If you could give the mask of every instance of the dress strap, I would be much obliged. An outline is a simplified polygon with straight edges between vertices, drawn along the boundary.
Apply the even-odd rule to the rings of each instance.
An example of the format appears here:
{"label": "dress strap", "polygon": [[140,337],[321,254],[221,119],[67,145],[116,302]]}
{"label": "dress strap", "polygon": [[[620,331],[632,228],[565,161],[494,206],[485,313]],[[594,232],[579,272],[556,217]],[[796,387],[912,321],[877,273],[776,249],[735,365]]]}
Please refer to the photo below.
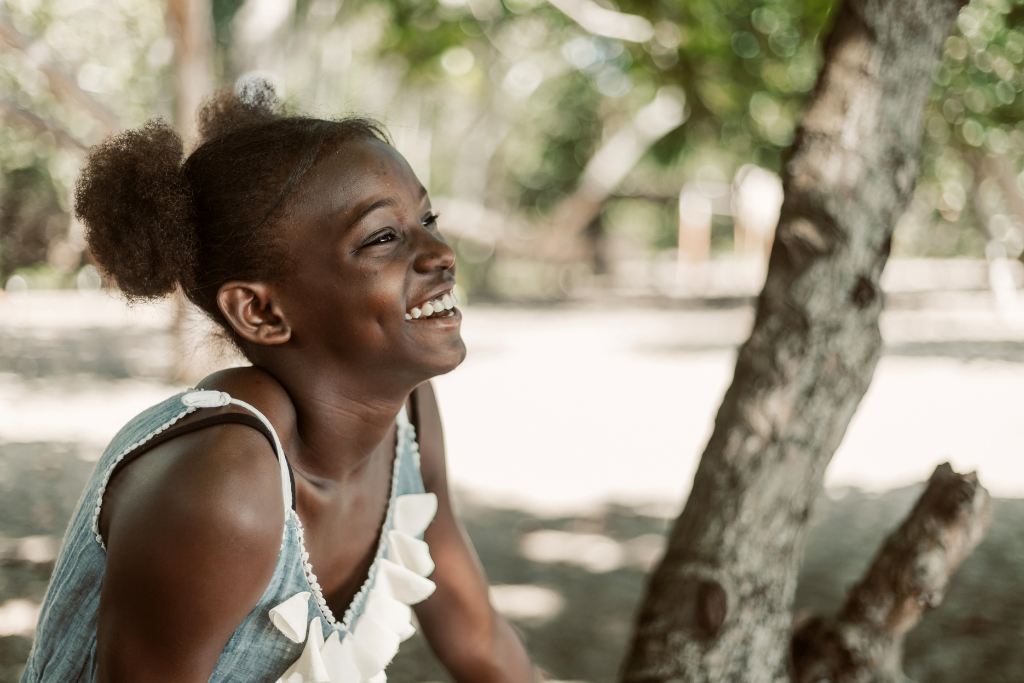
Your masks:
{"label": "dress strap", "polygon": [[294,488],[295,484],[289,464],[282,445],[274,427],[266,416],[252,405],[238,399],[231,398],[230,402],[252,412],[266,427],[271,432],[276,453],[278,457],[282,480],[281,481],[285,515],[286,519],[295,506]]}
{"label": "dress strap", "polygon": [[111,472],[111,479],[126,466],[150,450],[172,439],[210,427],[222,424],[241,424],[259,431],[267,440],[272,448],[276,448],[272,434],[263,423],[256,416],[246,413],[222,413],[201,418],[193,421],[175,425],[157,434],[151,439],[125,455],[116,463]]}
{"label": "dress strap", "polygon": [[264,414],[249,403],[232,397],[225,392],[201,390],[186,393],[182,397],[182,403],[190,408],[221,407],[231,404],[236,405],[250,412],[259,422],[263,428],[259,430],[266,435],[268,433],[278,459],[281,475],[281,484],[284,503],[284,512],[286,521],[294,506],[294,482],[291,470],[278,435],[272,424]]}

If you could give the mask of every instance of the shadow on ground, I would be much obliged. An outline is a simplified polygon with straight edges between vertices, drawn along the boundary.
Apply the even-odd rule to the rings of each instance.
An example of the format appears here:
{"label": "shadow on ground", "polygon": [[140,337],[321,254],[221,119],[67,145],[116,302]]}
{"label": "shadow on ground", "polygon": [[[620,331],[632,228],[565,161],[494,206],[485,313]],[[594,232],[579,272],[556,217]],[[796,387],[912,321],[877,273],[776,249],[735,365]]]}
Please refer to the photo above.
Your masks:
{"label": "shadow on ground", "polygon": [[[631,620],[643,585],[644,570],[652,558],[650,541],[663,534],[669,521],[617,506],[588,517],[541,519],[522,511],[497,509],[464,502],[461,514],[493,584],[532,587],[525,596],[556,597],[518,610],[516,624],[537,664],[555,679],[601,683],[613,681],[629,637]],[[907,640],[906,671],[918,683],[949,683],[979,679],[992,683],[1024,680],[1024,594],[1016,584],[1024,568],[1024,500],[995,500],[995,518],[989,535],[959,571],[944,605],[928,615]],[[18,601],[41,602],[53,564],[53,552],[93,465],[80,459],[76,447],[65,443],[0,444],[0,627],[4,627],[3,610]],[[847,586],[860,575],[884,536],[908,512],[920,489],[910,487],[875,496],[851,488],[822,497],[815,508],[796,600],[798,615],[835,610]],[[388,671],[390,682],[405,683],[449,680],[431,657],[424,640],[418,635],[408,642]],[[0,636],[0,683],[17,682],[32,640],[29,632]]]}
{"label": "shadow on ground", "polygon": [[0,373],[12,373],[26,379],[45,377],[66,377],[70,375],[85,374],[106,380],[133,377],[163,377],[167,375],[171,343],[170,336],[145,329],[102,328],[76,329],[66,330],[49,330],[45,335],[33,330],[28,332],[0,329]]}

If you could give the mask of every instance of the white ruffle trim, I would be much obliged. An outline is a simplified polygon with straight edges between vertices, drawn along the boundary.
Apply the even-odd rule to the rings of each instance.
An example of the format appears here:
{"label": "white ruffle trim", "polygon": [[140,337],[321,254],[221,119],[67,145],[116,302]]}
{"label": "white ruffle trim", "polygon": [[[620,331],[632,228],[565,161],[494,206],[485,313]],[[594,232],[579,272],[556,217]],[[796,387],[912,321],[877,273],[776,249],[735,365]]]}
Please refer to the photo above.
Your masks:
{"label": "white ruffle trim", "polygon": [[[437,499],[433,493],[399,495],[395,502],[395,528],[387,533],[388,555],[378,559],[374,584],[368,595],[363,612],[352,631],[341,638],[336,629],[324,640],[320,616],[309,621],[305,647],[299,659],[278,679],[277,683],[382,683],[386,681],[385,668],[397,653],[400,644],[415,633],[410,606],[424,600],[432,594],[437,586],[426,577],[435,569],[427,544],[415,537],[423,532],[432,521],[437,511]],[[269,611],[270,619],[283,634],[294,642],[301,642],[307,631],[306,622],[310,592],[304,590]]]}
{"label": "white ruffle trim", "polygon": [[287,637],[294,642],[298,643],[303,641],[306,637],[306,618],[308,614],[308,602],[311,592],[305,591],[293,596],[289,599],[273,608],[269,612],[269,616],[273,624]]}

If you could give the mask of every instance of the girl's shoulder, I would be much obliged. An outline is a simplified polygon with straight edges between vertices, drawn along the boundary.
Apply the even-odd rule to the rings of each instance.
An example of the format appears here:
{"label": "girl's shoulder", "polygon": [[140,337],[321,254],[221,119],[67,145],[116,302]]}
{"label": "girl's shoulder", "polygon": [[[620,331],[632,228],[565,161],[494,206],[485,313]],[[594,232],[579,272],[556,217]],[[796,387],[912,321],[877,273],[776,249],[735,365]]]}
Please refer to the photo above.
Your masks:
{"label": "girl's shoulder", "polygon": [[[247,536],[252,542],[261,537],[279,540],[286,514],[280,465],[274,435],[253,412],[235,404],[196,407],[190,397],[201,395],[190,391],[176,397],[184,411],[162,426],[115,462],[105,486],[100,523],[104,536],[132,529],[161,529],[166,533],[187,535],[199,539],[224,533]],[[264,372],[251,368],[241,368],[207,377],[197,389],[217,389],[256,407],[279,432],[290,415],[290,401],[280,399],[281,388]]]}
{"label": "girl's shoulder", "polygon": [[[232,405],[197,409],[181,418],[168,431],[192,424],[195,430],[181,429],[177,435],[150,448],[109,480],[100,523],[107,549],[98,626],[97,657],[101,666],[128,662],[142,672],[154,667],[175,671],[180,681],[190,679],[189,665],[211,671],[222,648],[267,589],[278,563],[286,520],[279,463],[272,441],[251,426],[229,422],[205,427],[195,422],[239,407]],[[254,385],[255,375],[248,371],[220,381],[217,389],[226,390],[231,381],[234,398],[243,381]],[[260,412],[273,410],[250,389],[247,398],[260,403]],[[188,392],[178,399],[187,406]]]}
{"label": "girl's shoulder", "polygon": [[257,367],[247,366],[222,370],[209,375],[196,385],[196,389],[221,391],[256,408],[270,420],[282,441],[286,441],[286,436],[294,431],[296,422],[296,414],[293,402],[285,389],[272,375]]}
{"label": "girl's shoulder", "polygon": [[[279,543],[286,514],[284,471],[279,462],[274,432],[287,428],[292,405],[280,385],[264,372],[254,368],[238,368],[210,375],[196,389],[222,391],[253,406],[269,420],[274,429],[268,429],[254,412],[235,404],[205,405],[193,399],[204,394],[189,391],[167,400],[161,408],[162,413],[182,411],[125,449],[112,464],[102,491],[97,526],[112,556],[115,545],[131,556],[139,546],[136,536],[168,536],[163,540],[179,547],[189,547],[199,554],[217,549],[220,538],[245,538],[250,546],[273,548]],[[153,418],[141,421],[138,427],[152,426]],[[188,558],[178,553],[186,562],[200,558]]]}

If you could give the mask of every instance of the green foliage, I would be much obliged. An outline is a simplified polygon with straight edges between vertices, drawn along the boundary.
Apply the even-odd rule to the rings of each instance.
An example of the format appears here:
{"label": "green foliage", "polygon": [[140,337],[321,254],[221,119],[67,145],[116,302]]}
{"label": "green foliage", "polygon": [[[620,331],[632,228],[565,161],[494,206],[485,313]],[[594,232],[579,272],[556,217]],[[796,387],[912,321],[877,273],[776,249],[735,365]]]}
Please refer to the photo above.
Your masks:
{"label": "green foliage", "polygon": [[51,177],[45,165],[36,163],[5,172],[0,200],[0,280],[4,279],[18,269],[45,261],[49,245],[54,239],[64,236],[67,228],[67,213],[58,200]]}
{"label": "green foliage", "polygon": [[211,5],[214,33],[219,48],[222,50],[226,49],[230,40],[230,31],[231,23],[238,11],[244,3],[244,0],[212,0]]}
{"label": "green foliage", "polygon": [[56,96],[45,74],[34,65],[34,60],[48,61],[69,75],[87,94],[103,104],[129,127],[155,115],[166,115],[170,109],[172,85],[165,76],[174,52],[163,28],[164,4],[161,0],[118,0],[114,2],[79,2],[72,0],[6,0],[6,19],[19,31],[35,41],[31,59],[14,51],[0,52],[0,97],[5,105],[37,118],[34,124],[17,115],[6,115],[0,128],[0,284],[15,269],[43,263],[56,253],[63,269],[75,266],[62,248],[52,248],[67,240],[70,221],[70,196],[81,159],[81,148],[67,142],[72,139],[86,145],[97,143],[105,133],[102,125],[77,104]]}
{"label": "green foliage", "polygon": [[[1024,154],[1024,102],[1019,94],[1024,90],[1024,2],[1005,0],[974,0],[961,11],[955,33],[946,40],[942,64],[934,75],[934,85],[926,121],[923,171],[915,199],[896,236],[894,251],[897,255],[947,256],[984,254],[986,241],[991,238],[1003,245],[1009,255],[1018,256],[1024,247],[1024,216],[1013,215],[1011,204],[995,182],[980,170],[979,160],[989,155],[988,166],[1003,167],[1013,174],[1021,172],[1021,159]],[[988,215],[976,215],[978,202],[987,208]]]}
{"label": "green foliage", "polygon": [[606,232],[612,237],[628,240],[631,246],[643,248],[648,247],[657,250],[673,248],[677,240],[678,221],[676,204],[633,198],[620,198],[611,201],[607,204],[602,216]]}
{"label": "green foliage", "polygon": [[[585,168],[599,148],[666,86],[680,86],[686,95],[686,123],[658,140],[617,190],[619,194],[657,205],[663,219],[643,219],[628,237],[654,250],[673,246],[673,199],[682,185],[708,173],[727,183],[742,164],[753,163],[778,171],[820,67],[820,37],[827,32],[832,0],[622,0],[599,3],[649,20],[654,37],[640,43],[592,35],[547,1],[523,0],[296,0],[294,14],[267,43],[265,53],[281,55],[275,70],[293,109],[329,116],[355,109],[383,119],[433,194],[465,198],[531,218],[545,214],[577,188]],[[926,122],[926,142],[921,187],[895,238],[896,255],[979,255],[990,235],[1015,255],[1024,245],[1024,225],[991,179],[975,175],[980,157],[997,155],[1015,177],[1024,155],[1024,0],[975,0],[963,10],[938,72]],[[43,52],[130,127],[153,115],[168,115],[173,101],[172,44],[164,32],[164,0],[6,0],[12,23],[46,48]],[[61,144],[59,138],[8,116],[0,130],[0,169],[7,191],[30,176],[53,202],[21,203],[19,224],[45,226],[55,205],[65,219],[80,152]],[[1,52],[0,87],[6,101],[89,145],[104,132],[86,111],[56,97],[46,79],[23,54]],[[232,49],[233,27],[245,0],[212,0],[212,22],[218,45],[218,73],[235,74],[249,69]],[[611,204],[602,223],[618,239],[623,210]],[[983,193],[993,215],[979,218],[971,209]],[[729,249],[721,216],[714,225],[715,243]],[[977,232],[980,219],[986,220],[988,234]]]}
{"label": "green foliage", "polygon": [[689,2],[634,2],[622,9],[646,15],[655,23],[655,36],[637,64],[660,82],[678,83],[689,93],[690,117],[686,127],[688,135],[668,135],[655,150],[657,157],[666,161],[699,147],[713,145],[736,151],[736,166],[750,161],[775,166],[780,152],[790,143],[805,98],[813,86],[820,66],[819,35],[824,27],[832,2],[825,0],[726,1],[700,0]]}

